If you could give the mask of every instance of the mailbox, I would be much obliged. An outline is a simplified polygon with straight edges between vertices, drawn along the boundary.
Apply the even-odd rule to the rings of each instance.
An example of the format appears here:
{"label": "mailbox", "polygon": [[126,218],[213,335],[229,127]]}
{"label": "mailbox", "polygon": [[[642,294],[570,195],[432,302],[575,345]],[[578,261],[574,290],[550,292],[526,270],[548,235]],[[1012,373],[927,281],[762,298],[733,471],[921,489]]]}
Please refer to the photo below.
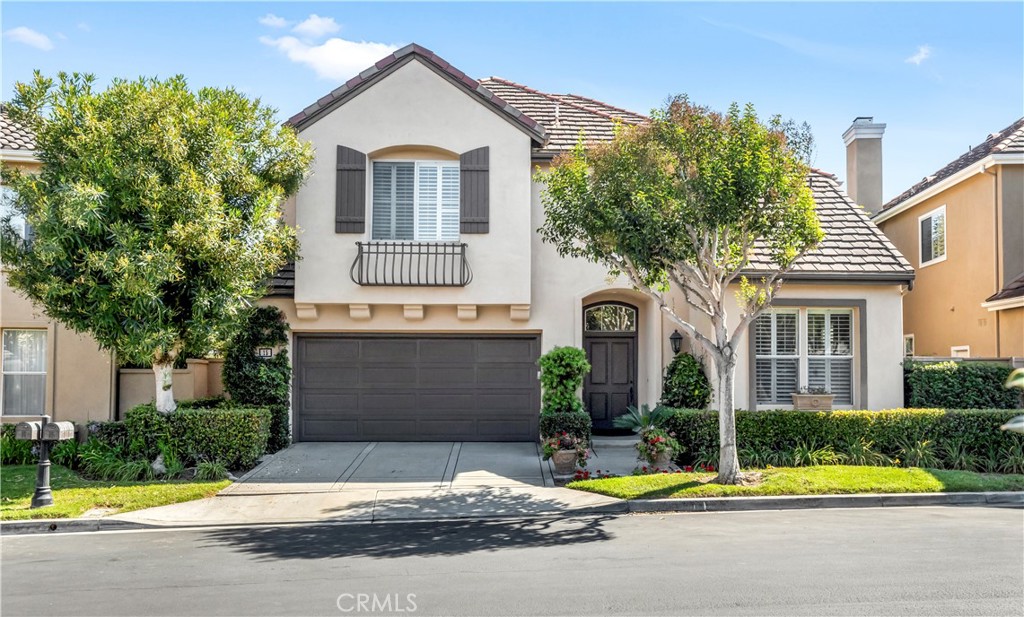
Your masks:
{"label": "mailbox", "polygon": [[63,421],[59,422],[50,422],[43,426],[42,430],[41,439],[45,441],[60,441],[73,439],[75,435],[75,427],[73,423],[68,421]]}
{"label": "mailbox", "polygon": [[42,422],[38,421],[31,422],[21,422],[16,425],[15,432],[15,438],[18,440],[23,440],[36,441],[40,439],[40,435]]}

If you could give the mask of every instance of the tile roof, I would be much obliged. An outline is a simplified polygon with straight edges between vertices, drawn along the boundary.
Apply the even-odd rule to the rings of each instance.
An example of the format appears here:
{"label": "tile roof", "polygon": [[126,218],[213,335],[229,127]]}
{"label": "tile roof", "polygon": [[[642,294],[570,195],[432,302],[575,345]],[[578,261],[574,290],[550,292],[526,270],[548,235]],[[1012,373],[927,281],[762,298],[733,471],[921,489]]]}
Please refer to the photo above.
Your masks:
{"label": "tile roof", "polygon": [[1009,154],[1024,153],[1024,116],[1000,131],[989,135],[987,139],[979,145],[973,147],[965,153],[933,174],[925,178],[882,206],[882,212],[899,205],[919,193],[992,154]]}
{"label": "tile roof", "polygon": [[987,298],[984,302],[991,302],[1024,296],[1024,272],[1016,278],[1003,287],[1000,291]]}
{"label": "tile roof", "polygon": [[266,297],[293,297],[295,284],[295,264],[292,262],[283,266],[271,279],[268,283]]}
{"label": "tile roof", "polygon": [[[819,246],[799,259],[785,278],[789,280],[843,279],[848,280],[891,280],[895,282],[908,282],[914,279],[914,270],[904,257],[869,218],[866,212],[846,195],[833,175],[813,169],[808,175],[808,182],[812,190],[816,204],[816,211],[825,236]],[[751,261],[751,274],[774,269],[769,259],[756,254]]]}
{"label": "tile roof", "polygon": [[428,49],[416,44],[410,44],[381,59],[373,65],[290,118],[286,123],[300,129],[313,123],[322,116],[343,103],[361,90],[414,58],[420,59],[444,77],[494,109],[512,123],[527,132],[540,144],[544,144],[547,140],[543,126],[508,102],[503,100],[458,69]]}
{"label": "tile roof", "polygon": [[585,142],[591,143],[610,140],[614,137],[614,129],[617,123],[630,124],[639,124],[650,120],[646,116],[625,110],[591,99],[577,95],[545,93],[511,81],[496,77],[481,79],[480,84],[545,127],[549,142],[543,147],[534,149],[534,155],[541,158],[550,157],[573,148],[582,134]]}
{"label": "tile roof", "polygon": [[0,149],[10,150],[33,151],[35,147],[34,135],[31,130],[11,120],[6,110],[0,106]]}

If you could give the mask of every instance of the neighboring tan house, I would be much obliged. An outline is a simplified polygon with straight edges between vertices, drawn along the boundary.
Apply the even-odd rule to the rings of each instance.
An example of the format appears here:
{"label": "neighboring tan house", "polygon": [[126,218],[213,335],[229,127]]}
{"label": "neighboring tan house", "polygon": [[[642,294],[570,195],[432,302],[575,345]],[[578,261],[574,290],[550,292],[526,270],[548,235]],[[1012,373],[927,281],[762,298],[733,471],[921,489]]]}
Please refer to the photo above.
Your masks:
{"label": "neighboring tan house", "polygon": [[[562,258],[536,233],[544,217],[535,171],[546,169],[554,156],[571,148],[582,131],[589,142],[612,139],[615,122],[643,123],[646,117],[583,97],[543,93],[499,78],[474,80],[428,50],[412,44],[386,57],[288,121],[317,150],[312,177],[289,204],[286,216],[300,227],[301,259],[279,277],[267,302],[284,310],[292,330],[294,439],[299,440],[535,440],[540,403],[537,358],[557,345],[584,347],[594,368],[584,384],[584,399],[599,428],[632,405],[659,401],[663,369],[673,356],[669,338],[675,328],[647,297],[594,263]],[[834,177],[816,170],[809,177],[827,237],[820,248],[803,258],[790,275],[773,312],[756,324],[754,342],[742,341],[736,398],[738,407],[787,407],[798,386],[828,386],[836,395],[836,406],[878,409],[902,405],[902,296],[914,278],[913,269],[864,213],[841,192]],[[674,309],[691,318],[680,293],[673,293]]]}
{"label": "neighboring tan house", "polygon": [[[645,123],[644,116],[580,96],[547,94],[496,77],[476,82],[425,48],[410,45],[388,56],[288,121],[317,151],[310,180],[285,205],[285,221],[300,228],[300,260],[280,272],[263,302],[283,309],[291,328],[293,438],[297,441],[368,440],[536,440],[540,393],[537,359],[556,345],[585,348],[593,367],[582,392],[597,427],[606,427],[630,405],[658,403],[664,368],[673,356],[670,337],[676,329],[649,298],[596,264],[562,257],[536,233],[545,217],[534,173],[548,168],[554,156],[572,148],[582,132],[589,143],[613,138],[615,123]],[[763,316],[741,343],[735,404],[743,409],[791,407],[791,394],[804,385],[828,387],[836,396],[835,407],[881,409],[902,405],[902,300],[915,275],[906,260],[826,172],[813,171],[808,178],[827,237],[818,249],[802,258],[788,277],[771,313]],[[690,314],[680,293],[671,296],[674,309],[710,332],[709,324]],[[755,258],[751,275],[771,266]],[[91,389],[104,390],[97,378]]]}
{"label": "neighboring tan house", "polygon": [[[83,423],[92,420],[110,420],[114,411],[116,370],[111,354],[100,350],[94,340],[71,331],[49,319],[28,300],[8,286],[0,263],[0,334],[3,354],[0,364],[0,419],[5,422],[14,422],[46,413],[56,420],[67,420]],[[30,173],[39,171],[40,164],[36,157],[33,135],[25,128],[10,120],[5,111],[0,110],[0,160]],[[32,234],[22,219],[13,222],[23,238]]]}
{"label": "neighboring tan house", "polygon": [[[1024,118],[1020,118],[884,205],[871,206],[858,198],[851,178],[851,196],[874,213],[872,218],[914,266],[917,276],[913,290],[904,298],[903,311],[906,355],[1003,358],[1024,356]],[[864,168],[874,168],[876,152],[878,157],[878,193],[881,187],[880,160],[880,135],[866,134],[856,123],[847,134],[850,159],[859,160]],[[874,175],[865,180],[862,173],[860,189],[874,187]]]}

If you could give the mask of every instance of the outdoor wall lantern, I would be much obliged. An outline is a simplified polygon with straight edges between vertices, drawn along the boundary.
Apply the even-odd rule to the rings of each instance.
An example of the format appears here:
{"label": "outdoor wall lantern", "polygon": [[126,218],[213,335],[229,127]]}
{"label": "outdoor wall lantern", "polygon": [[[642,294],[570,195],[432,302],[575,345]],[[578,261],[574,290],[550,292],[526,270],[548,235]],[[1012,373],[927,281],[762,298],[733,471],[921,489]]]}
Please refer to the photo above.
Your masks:
{"label": "outdoor wall lantern", "polygon": [[674,354],[678,354],[681,349],[681,345],[683,337],[678,331],[679,330],[675,330],[669,337],[671,345],[672,350]]}

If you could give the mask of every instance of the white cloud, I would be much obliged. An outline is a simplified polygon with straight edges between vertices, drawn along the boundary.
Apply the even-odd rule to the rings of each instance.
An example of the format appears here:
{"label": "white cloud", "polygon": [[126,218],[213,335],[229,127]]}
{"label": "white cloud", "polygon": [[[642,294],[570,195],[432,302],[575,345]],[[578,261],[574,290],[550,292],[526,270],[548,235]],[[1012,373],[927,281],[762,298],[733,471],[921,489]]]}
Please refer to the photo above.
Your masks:
{"label": "white cloud", "polygon": [[905,59],[905,62],[918,66],[931,56],[931,48],[927,45],[920,45],[918,48],[916,53]]}
{"label": "white cloud", "polygon": [[60,39],[61,40],[68,40],[68,37],[62,32],[56,32],[55,34],[56,38]]}
{"label": "white cloud", "polygon": [[258,21],[263,25],[275,28],[282,28],[288,26],[290,22],[283,18],[270,13],[260,17]]}
{"label": "white cloud", "polygon": [[340,26],[332,17],[321,17],[315,14],[311,14],[308,18],[295,26],[292,31],[306,38],[313,39],[318,39],[326,35],[340,31]]}
{"label": "white cloud", "polygon": [[24,26],[20,26],[4,32],[4,36],[13,41],[25,44],[38,49],[46,51],[52,50],[54,46],[50,38],[43,34]]}
{"label": "white cloud", "polygon": [[87,23],[83,22],[79,22],[76,26],[79,30],[87,32],[91,31],[91,26]]}
{"label": "white cloud", "polygon": [[397,46],[383,43],[350,41],[335,37],[329,39],[318,45],[312,45],[291,36],[278,37],[261,37],[260,41],[264,44],[276,48],[294,62],[311,67],[320,78],[341,81],[350,78],[396,50]]}

